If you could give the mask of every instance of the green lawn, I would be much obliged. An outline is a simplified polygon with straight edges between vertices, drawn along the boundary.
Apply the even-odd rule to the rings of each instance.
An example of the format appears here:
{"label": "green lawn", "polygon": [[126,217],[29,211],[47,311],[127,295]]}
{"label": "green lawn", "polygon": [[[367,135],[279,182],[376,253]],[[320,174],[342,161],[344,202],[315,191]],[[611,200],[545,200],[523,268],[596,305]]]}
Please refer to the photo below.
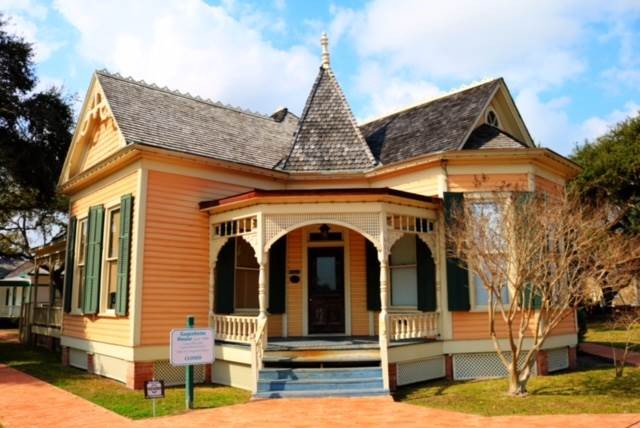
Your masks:
{"label": "green lawn", "polygon": [[[585,336],[584,342],[594,343],[609,346],[613,346],[619,348],[624,348],[625,345],[627,332],[622,329],[613,329],[606,323],[589,323],[587,332]],[[632,330],[631,350],[640,352],[640,326],[638,326]]]}
{"label": "green lawn", "polygon": [[[151,401],[144,399],[143,391],[133,391],[127,388],[123,384],[73,368],[63,366],[59,363],[60,358],[58,354],[39,349],[28,348],[16,343],[0,343],[0,361],[14,368],[43,380],[124,416],[134,419],[144,418],[152,416]],[[250,398],[250,392],[234,388],[216,385],[195,386],[195,403],[197,408],[210,408],[247,402]],[[156,414],[160,416],[184,412],[184,388],[167,388],[165,398],[157,400]]]}
{"label": "green lawn", "polygon": [[507,384],[505,379],[458,382],[435,381],[402,388],[396,394],[397,400],[411,404],[489,416],[508,415],[567,414],[590,413],[631,413],[640,411],[640,368],[626,368],[624,377],[618,380],[614,379],[614,369],[607,367],[599,367],[573,372],[569,372],[548,376],[532,377],[528,388],[530,394],[526,397],[511,397],[506,394]]}

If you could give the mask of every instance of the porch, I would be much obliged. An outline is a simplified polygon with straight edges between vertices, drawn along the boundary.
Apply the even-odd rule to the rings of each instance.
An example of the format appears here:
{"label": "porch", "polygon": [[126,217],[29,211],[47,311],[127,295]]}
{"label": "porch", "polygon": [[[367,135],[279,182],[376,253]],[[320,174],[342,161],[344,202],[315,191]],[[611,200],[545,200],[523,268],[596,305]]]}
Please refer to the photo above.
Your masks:
{"label": "porch", "polygon": [[215,331],[217,344],[241,344],[250,347],[252,375],[255,381],[254,391],[258,390],[265,368],[339,367],[377,366],[380,370],[382,390],[389,391],[388,348],[413,345],[438,339],[441,326],[438,307],[441,277],[439,260],[443,260],[439,223],[439,199],[386,189],[330,189],[318,191],[255,191],[234,197],[201,203],[201,209],[210,212],[211,254],[210,324]]}

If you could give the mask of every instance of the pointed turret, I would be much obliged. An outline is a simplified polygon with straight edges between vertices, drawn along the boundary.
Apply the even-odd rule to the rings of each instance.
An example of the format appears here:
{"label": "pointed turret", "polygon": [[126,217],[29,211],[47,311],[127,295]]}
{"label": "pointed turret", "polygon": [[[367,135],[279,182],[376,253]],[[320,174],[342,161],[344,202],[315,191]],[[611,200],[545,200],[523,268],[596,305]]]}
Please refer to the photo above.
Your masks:
{"label": "pointed turret", "polygon": [[365,170],[374,167],[376,162],[368,146],[359,129],[344,95],[330,67],[328,40],[327,34],[323,34],[321,39],[322,51],[322,64],[308,98],[294,138],[294,142],[287,158],[283,162],[282,169],[289,171],[344,171]]}

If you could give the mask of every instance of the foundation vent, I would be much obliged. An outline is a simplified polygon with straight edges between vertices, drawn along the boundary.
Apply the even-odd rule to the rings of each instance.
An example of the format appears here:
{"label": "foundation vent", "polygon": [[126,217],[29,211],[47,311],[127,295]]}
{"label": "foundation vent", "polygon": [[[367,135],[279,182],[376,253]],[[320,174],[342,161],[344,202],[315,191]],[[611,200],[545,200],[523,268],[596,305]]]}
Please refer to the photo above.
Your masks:
{"label": "foundation vent", "polygon": [[569,363],[568,348],[564,347],[563,348],[559,348],[547,350],[548,362],[548,371],[551,372],[562,370],[569,368]]}
{"label": "foundation vent", "polygon": [[397,381],[398,385],[405,385],[418,382],[445,377],[445,364],[444,357],[437,357],[428,359],[415,361],[405,362],[397,364]]}

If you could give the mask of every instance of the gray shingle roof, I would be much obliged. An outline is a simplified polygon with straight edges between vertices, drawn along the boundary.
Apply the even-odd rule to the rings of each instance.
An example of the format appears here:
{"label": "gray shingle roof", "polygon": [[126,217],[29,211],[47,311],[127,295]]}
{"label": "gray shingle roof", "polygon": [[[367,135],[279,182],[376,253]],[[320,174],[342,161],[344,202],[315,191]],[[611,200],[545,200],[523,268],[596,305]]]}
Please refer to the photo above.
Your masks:
{"label": "gray shingle roof", "polygon": [[429,153],[456,150],[462,145],[464,139],[500,84],[501,79],[497,79],[473,87],[379,119],[362,125],[360,128],[372,152],[378,161],[383,164],[387,164],[404,160]]}
{"label": "gray shingle roof", "polygon": [[298,120],[292,115],[279,122],[269,117],[193,97],[139,82],[103,71],[97,71],[96,75],[100,83],[117,122],[128,144],[137,143],[212,158],[271,169],[275,167],[289,151]]}
{"label": "gray shingle roof", "polygon": [[525,144],[519,141],[514,137],[499,129],[487,124],[483,124],[474,130],[471,134],[463,147],[463,150],[474,149],[519,149],[526,148]]}
{"label": "gray shingle roof", "polygon": [[289,155],[282,165],[282,169],[288,171],[311,171],[364,170],[375,166],[376,162],[357,125],[347,102],[331,69],[320,67],[319,73],[308,97],[296,134],[294,142]]}

